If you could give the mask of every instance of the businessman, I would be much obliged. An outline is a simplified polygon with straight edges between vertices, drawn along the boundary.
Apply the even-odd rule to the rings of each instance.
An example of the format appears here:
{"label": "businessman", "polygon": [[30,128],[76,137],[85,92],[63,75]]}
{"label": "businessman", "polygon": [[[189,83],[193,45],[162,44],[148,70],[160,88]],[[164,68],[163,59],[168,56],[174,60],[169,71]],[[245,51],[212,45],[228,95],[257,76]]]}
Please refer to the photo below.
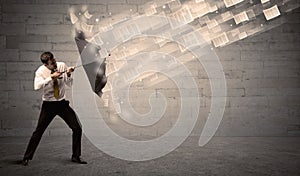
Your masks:
{"label": "businessman", "polygon": [[34,154],[44,132],[50,123],[56,115],[60,116],[72,130],[72,154],[71,161],[76,163],[83,164],[88,164],[80,158],[81,152],[81,142],[82,130],[81,125],[74,110],[69,106],[69,101],[65,100],[65,85],[71,86],[73,80],[70,74],[74,71],[74,67],[67,67],[66,63],[60,62],[56,62],[56,60],[51,52],[43,52],[40,58],[43,65],[40,66],[35,73],[34,84],[34,89],[38,90],[43,88],[43,94],[42,99],[43,101],[37,126],[35,130],[32,135],[23,158],[22,163],[25,166],[29,164],[29,160],[32,160]]}

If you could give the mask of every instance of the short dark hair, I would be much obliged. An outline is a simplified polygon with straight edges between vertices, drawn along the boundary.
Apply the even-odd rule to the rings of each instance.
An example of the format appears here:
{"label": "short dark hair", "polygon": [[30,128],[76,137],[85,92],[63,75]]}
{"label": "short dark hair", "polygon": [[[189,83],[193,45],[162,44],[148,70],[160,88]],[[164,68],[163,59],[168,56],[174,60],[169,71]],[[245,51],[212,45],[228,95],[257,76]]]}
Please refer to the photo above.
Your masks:
{"label": "short dark hair", "polygon": [[48,62],[49,60],[54,58],[54,56],[51,52],[47,51],[47,52],[42,53],[40,57],[42,63],[44,64],[48,64]]}

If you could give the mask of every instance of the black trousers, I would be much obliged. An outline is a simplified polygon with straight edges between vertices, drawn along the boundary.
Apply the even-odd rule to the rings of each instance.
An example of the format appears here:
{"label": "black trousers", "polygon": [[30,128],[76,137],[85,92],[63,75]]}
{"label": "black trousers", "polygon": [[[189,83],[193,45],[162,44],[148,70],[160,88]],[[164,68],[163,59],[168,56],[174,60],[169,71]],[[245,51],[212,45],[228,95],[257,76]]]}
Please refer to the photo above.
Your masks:
{"label": "black trousers", "polygon": [[24,159],[32,159],[35,152],[43,134],[46,129],[55,116],[58,115],[61,117],[72,130],[73,134],[72,135],[72,148],[73,156],[78,158],[81,154],[81,142],[82,130],[81,125],[74,110],[69,106],[69,101],[63,100],[61,101],[57,101],[53,102],[45,101],[43,102],[38,122],[37,126],[31,137],[31,138],[27,147],[27,149],[24,155]]}

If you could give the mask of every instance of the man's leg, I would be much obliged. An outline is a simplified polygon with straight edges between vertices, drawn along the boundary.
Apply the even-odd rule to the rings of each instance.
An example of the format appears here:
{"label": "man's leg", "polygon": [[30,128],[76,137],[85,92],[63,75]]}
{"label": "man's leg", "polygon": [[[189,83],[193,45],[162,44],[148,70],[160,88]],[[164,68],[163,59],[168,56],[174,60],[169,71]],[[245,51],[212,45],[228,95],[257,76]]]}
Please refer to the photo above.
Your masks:
{"label": "man's leg", "polygon": [[35,130],[32,135],[27,147],[27,149],[24,155],[24,159],[22,160],[31,160],[38,145],[45,130],[48,126],[55,116],[55,113],[51,110],[53,110],[49,104],[43,102],[42,108],[40,114],[37,126]]}
{"label": "man's leg", "polygon": [[61,110],[58,114],[67,124],[72,130],[73,134],[72,135],[72,153],[73,151],[72,158],[72,162],[74,157],[76,159],[79,161],[74,161],[82,164],[86,164],[86,162],[80,160],[81,150],[81,144],[82,130],[81,125],[78,119],[76,114],[73,109],[69,106],[69,101],[65,101]]}

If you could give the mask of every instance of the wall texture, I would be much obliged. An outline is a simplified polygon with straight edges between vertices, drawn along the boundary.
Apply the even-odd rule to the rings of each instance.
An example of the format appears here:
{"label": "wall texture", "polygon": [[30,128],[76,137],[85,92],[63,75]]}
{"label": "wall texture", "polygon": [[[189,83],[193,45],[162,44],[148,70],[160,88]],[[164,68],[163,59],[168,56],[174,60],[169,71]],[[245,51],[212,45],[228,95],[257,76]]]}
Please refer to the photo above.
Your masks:
{"label": "wall texture", "polygon": [[[300,29],[299,8],[286,16],[287,23],[263,33],[245,39],[215,50],[219,57],[224,68],[228,89],[227,102],[224,116],[216,135],[221,136],[300,136]],[[68,13],[69,7],[81,8],[82,5],[87,5],[91,12],[103,13],[103,19],[107,18],[109,13],[117,13],[125,9],[131,9],[136,12],[147,0],[1,0],[0,9],[0,95],[1,99],[0,116],[0,136],[29,136],[33,131],[37,121],[41,103],[41,91],[33,91],[34,70],[40,65],[39,56],[42,52],[48,50],[52,51],[58,59],[65,62],[69,65],[74,65],[79,56],[73,36],[73,28]],[[136,85],[131,92],[133,104],[138,112],[146,112],[147,102],[141,95],[152,89],[159,90],[167,95],[170,106],[167,110],[168,114],[165,121],[174,118],[178,112],[178,102],[179,96],[171,81],[166,81],[153,88]],[[210,105],[210,95],[209,82],[201,65],[191,62],[186,66],[195,72],[202,100],[201,109],[198,122],[192,134],[199,135],[208,113]],[[128,127],[112,126],[112,128],[121,133],[125,133],[129,136],[142,135],[156,136],[164,133],[172,125],[173,119],[163,125],[152,128],[148,130],[141,129],[137,131]],[[45,135],[61,135],[70,134],[70,131],[60,118],[56,118],[48,128]],[[101,109],[107,113],[108,119],[117,118],[110,110]],[[67,89],[68,98],[72,100],[71,89]]]}

